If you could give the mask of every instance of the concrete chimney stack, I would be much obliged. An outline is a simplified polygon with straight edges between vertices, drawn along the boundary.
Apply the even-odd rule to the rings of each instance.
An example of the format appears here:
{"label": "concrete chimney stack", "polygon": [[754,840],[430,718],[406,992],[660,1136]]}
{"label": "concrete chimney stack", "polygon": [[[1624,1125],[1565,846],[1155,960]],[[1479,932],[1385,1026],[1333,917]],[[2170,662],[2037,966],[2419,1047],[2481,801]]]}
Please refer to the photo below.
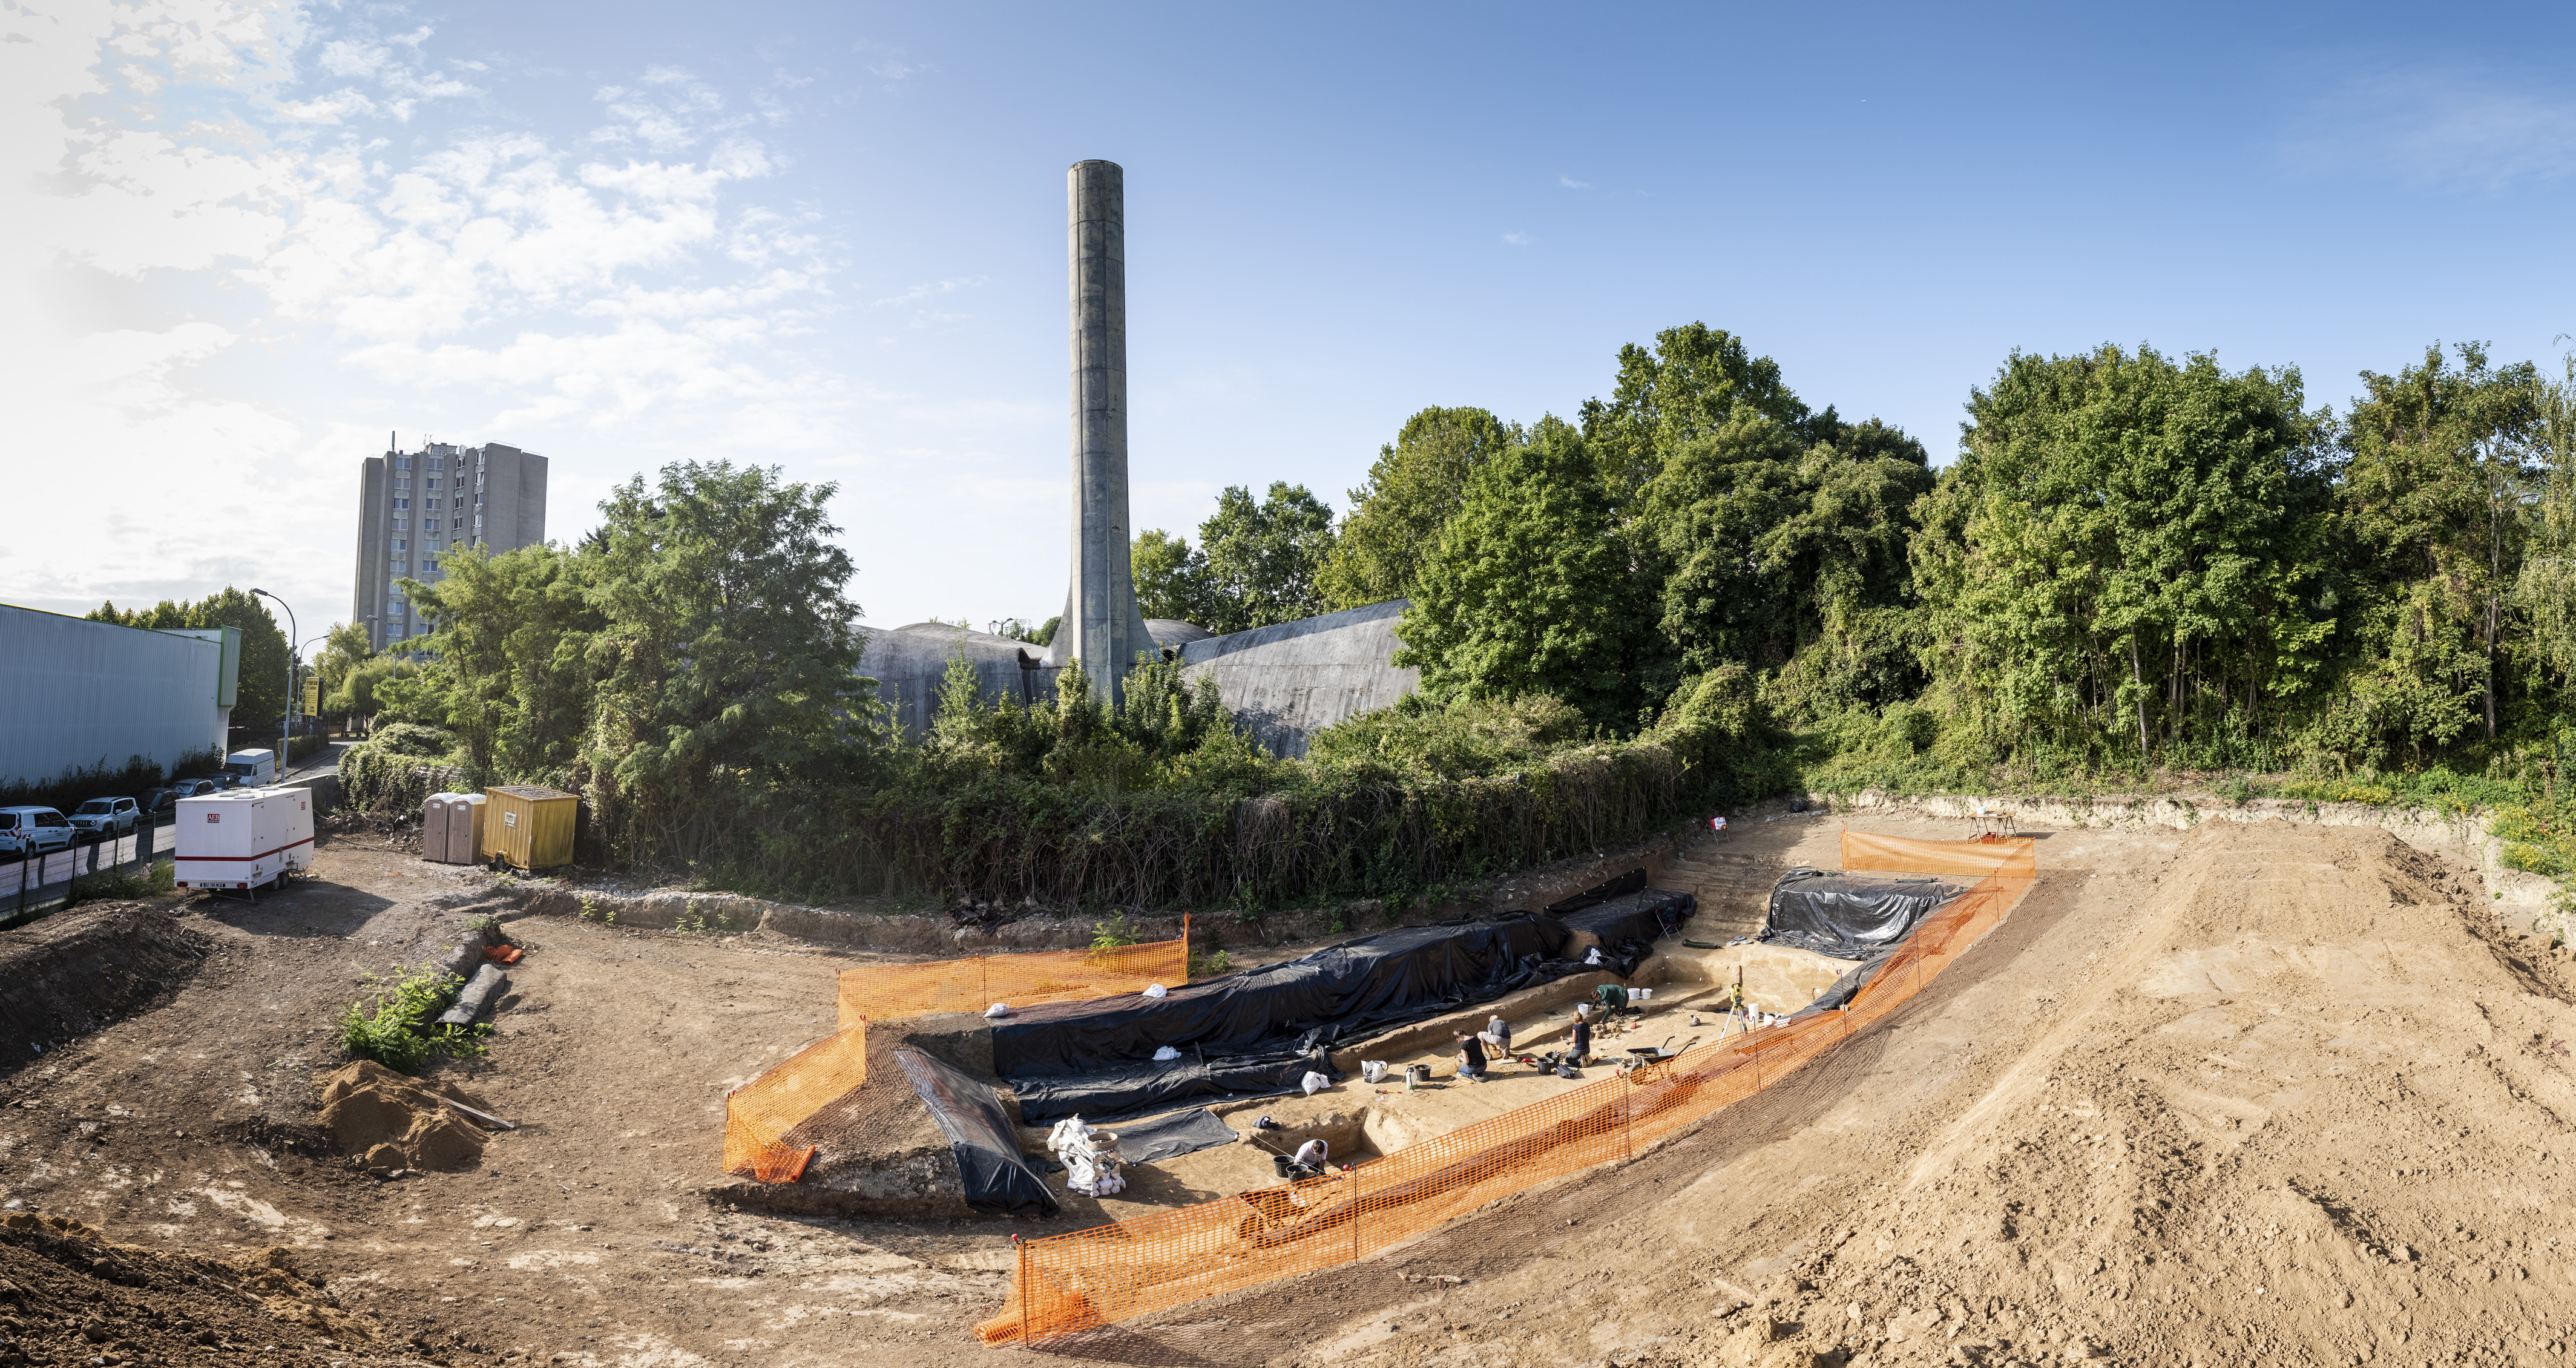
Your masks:
{"label": "concrete chimney stack", "polygon": [[1050,665],[1080,660],[1097,696],[1114,699],[1138,652],[1155,650],[1136,601],[1130,559],[1122,168],[1106,160],[1076,162],[1068,172],[1073,510],[1072,559],[1067,608],[1047,652]]}

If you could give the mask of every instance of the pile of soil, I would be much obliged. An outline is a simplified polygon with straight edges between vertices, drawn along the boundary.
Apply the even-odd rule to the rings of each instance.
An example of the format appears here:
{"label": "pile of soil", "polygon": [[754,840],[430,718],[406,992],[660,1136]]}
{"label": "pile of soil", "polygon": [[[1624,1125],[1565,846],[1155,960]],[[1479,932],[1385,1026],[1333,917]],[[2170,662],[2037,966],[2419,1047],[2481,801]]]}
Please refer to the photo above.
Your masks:
{"label": "pile of soil", "polygon": [[953,1218],[973,1215],[964,1200],[963,1181],[945,1136],[894,1056],[896,1049],[916,1047],[911,1036],[896,1026],[880,1026],[867,1032],[866,1084],[830,1101],[780,1139],[790,1147],[812,1147],[817,1151],[797,1183],[767,1185],[747,1177],[731,1176],[710,1194],[717,1201],[779,1213],[910,1218]]}
{"label": "pile of soil", "polygon": [[1769,1364],[1856,1340],[1879,1362],[1939,1362],[1964,1349],[1981,1362],[2104,1353],[2123,1360],[2369,1363],[2466,1353],[2511,1360],[2564,1351],[2561,1217],[2550,1212],[2571,1179],[2570,983],[2562,961],[2500,935],[2457,871],[2380,831],[2342,830],[2284,839],[2264,827],[2205,827],[2161,876],[2159,891],[2067,990],[2086,1003],[2038,1040],[1961,1123],[1926,1138],[1878,1197],[1816,1224],[1817,1255],[1771,1313],[1800,1332],[1771,1347],[1759,1323],[1736,1333],[1730,1358]]}
{"label": "pile of soil", "polygon": [[100,1231],[75,1219],[21,1212],[0,1219],[0,1361],[12,1364],[247,1363],[318,1365],[344,1362],[352,1351],[367,1352],[380,1336],[372,1321],[347,1311],[292,1251],[276,1246],[235,1261],[169,1254],[149,1247],[109,1242]]}
{"label": "pile of soil", "polygon": [[180,925],[169,909],[138,901],[83,906],[0,934],[0,981],[9,987],[0,997],[0,1069],[14,1070],[40,1057],[44,1050],[141,1009],[191,977],[209,952],[205,937]]}
{"label": "pile of soil", "polygon": [[344,1153],[359,1157],[366,1169],[384,1175],[410,1170],[458,1170],[478,1165],[490,1133],[440,1101],[448,1098],[488,1114],[491,1104],[451,1083],[412,1079],[371,1061],[357,1061],[331,1073],[323,1081],[320,1122]]}

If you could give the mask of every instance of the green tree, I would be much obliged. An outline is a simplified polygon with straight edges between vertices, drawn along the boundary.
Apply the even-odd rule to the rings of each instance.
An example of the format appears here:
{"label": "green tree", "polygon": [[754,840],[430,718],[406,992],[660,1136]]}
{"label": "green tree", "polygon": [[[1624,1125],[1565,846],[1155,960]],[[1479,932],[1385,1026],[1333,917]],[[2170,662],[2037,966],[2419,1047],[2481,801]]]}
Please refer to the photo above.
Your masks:
{"label": "green tree", "polygon": [[1147,529],[1131,543],[1131,572],[1141,612],[1144,617],[1192,622],[1204,626],[1211,613],[1204,557],[1194,552],[1186,538],[1169,534],[1160,529]]}
{"label": "green tree", "polygon": [[2314,681],[2336,619],[2320,601],[2329,475],[2323,416],[2305,414],[2296,370],[2226,372],[2207,354],[2175,362],[2144,346],[2133,354],[2108,345],[2088,354],[2047,358],[2015,352],[1989,387],[1972,392],[1965,452],[1926,501],[1913,557],[1917,589],[1931,605],[1932,669],[1988,760],[2035,752],[2099,760],[2121,752],[2137,757],[2251,733],[2263,698],[2293,699]]}
{"label": "green tree", "polygon": [[2365,649],[2382,661],[2382,678],[2357,684],[2397,703],[2382,720],[2389,741],[2446,743],[2476,723],[2491,740],[2498,730],[2498,657],[2527,527],[2525,506],[2541,489],[2548,469],[2540,436],[2544,385],[2529,362],[2495,369],[2480,344],[2460,344],[2455,367],[2437,345],[2394,377],[2364,371],[2366,395],[2349,416],[2346,439],[2350,458],[2341,501],[2349,532],[2367,560],[2366,578],[2376,581],[2363,631]]}
{"label": "green tree", "polygon": [[447,556],[444,577],[433,585],[405,579],[404,588],[438,628],[426,643],[427,714],[413,718],[449,730],[458,739],[462,759],[475,778],[576,785],[573,768],[588,730],[598,670],[589,648],[606,622],[590,601],[590,582],[601,558],[539,543],[493,556],[471,548]]}
{"label": "green tree", "polygon": [[864,644],[857,606],[842,594],[854,568],[824,510],[836,486],[786,483],[777,471],[716,462],[667,465],[653,486],[638,476],[602,504],[604,540],[590,583],[589,602],[603,619],[586,652],[598,683],[583,753],[599,823],[619,852],[633,859],[692,861],[735,853],[758,816],[784,823],[869,767],[883,728],[874,682],[857,673]]}
{"label": "green tree", "polygon": [[1615,512],[1623,520],[1670,454],[1694,440],[1712,436],[1741,413],[1759,414],[1801,438],[1808,436],[1811,412],[1786,386],[1776,361],[1751,355],[1740,337],[1696,322],[1657,333],[1653,350],[1631,344],[1620,348],[1616,383],[1610,401],[1588,400],[1579,412],[1583,434],[1599,467],[1599,478]]}
{"label": "green tree", "polygon": [[1638,497],[1638,527],[1662,573],[1660,628],[1693,673],[1731,662],[1772,674],[1799,663],[1789,716],[1798,721],[1856,704],[1881,705],[1912,694],[1921,684],[1909,627],[1911,506],[1935,484],[1921,443],[1876,420],[1853,427],[1826,419],[1817,441],[1748,406],[1711,430],[1680,439]]}
{"label": "green tree", "polygon": [[1246,487],[1232,486],[1222,491],[1216,513],[1200,526],[1200,546],[1193,551],[1184,539],[1149,529],[1130,546],[1140,601],[1146,616],[1180,618],[1221,634],[1289,621],[1327,610],[1316,579],[1335,545],[1331,512],[1304,487],[1275,481],[1257,502]]}
{"label": "green tree", "polygon": [[1524,445],[1507,449],[1472,473],[1462,501],[1421,569],[1417,593],[1398,630],[1404,645],[1393,663],[1421,668],[1423,690],[1435,700],[1556,695],[1602,727],[1631,728],[1640,709],[1670,689],[1672,670],[1652,641],[1653,585],[1641,578],[1614,527],[1608,500],[1582,434],[1558,419],[1543,418]]}
{"label": "green tree", "polygon": [[1422,561],[1458,507],[1470,474],[1497,454],[1526,440],[1523,432],[1483,409],[1430,407],[1406,419],[1394,442],[1383,446],[1362,487],[1349,491],[1350,503],[1331,552],[1317,578],[1319,593],[1328,611],[1355,608],[1413,596]]}

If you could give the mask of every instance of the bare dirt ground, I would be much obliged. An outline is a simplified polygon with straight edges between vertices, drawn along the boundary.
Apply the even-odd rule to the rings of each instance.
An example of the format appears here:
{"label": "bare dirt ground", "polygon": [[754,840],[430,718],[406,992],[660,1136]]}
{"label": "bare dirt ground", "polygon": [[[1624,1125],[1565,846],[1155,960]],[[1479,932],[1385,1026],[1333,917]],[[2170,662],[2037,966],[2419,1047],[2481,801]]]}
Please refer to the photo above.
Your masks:
{"label": "bare dirt ground", "polygon": [[[1509,1200],[1375,1260],[1039,1347],[1052,1356],[1131,1364],[1814,1364],[2126,1362],[2158,1364],[2556,1362],[2565,1348],[2571,1088],[2571,985],[2564,959],[2500,932],[2475,875],[2370,829],[2207,825],[2196,831],[2060,832],[2041,842],[2043,880],[2015,916],[1892,1019],[1828,1059],[1644,1157]],[[1074,1222],[843,1222],[728,1211],[711,1202],[725,1091],[831,1025],[833,973],[860,957],[765,937],[703,938],[522,916],[507,927],[525,947],[485,1059],[437,1066],[513,1121],[472,1171],[378,1178],[350,1166],[313,1126],[316,1077],[339,1064],[330,1029],[367,972],[418,960],[492,891],[486,875],[431,866],[366,838],[327,839],[312,882],[254,905],[189,898],[159,905],[207,943],[202,967],[134,1016],[53,1046],[0,1085],[0,1210],[76,1217],[83,1229],[0,1222],[0,1361],[336,1364],[991,1364],[970,1330],[999,1307],[1011,1233],[1045,1234]],[[1735,849],[1764,862],[1830,864],[1835,821],[1747,827]],[[1949,838],[1953,824],[1886,822],[1871,828]]]}

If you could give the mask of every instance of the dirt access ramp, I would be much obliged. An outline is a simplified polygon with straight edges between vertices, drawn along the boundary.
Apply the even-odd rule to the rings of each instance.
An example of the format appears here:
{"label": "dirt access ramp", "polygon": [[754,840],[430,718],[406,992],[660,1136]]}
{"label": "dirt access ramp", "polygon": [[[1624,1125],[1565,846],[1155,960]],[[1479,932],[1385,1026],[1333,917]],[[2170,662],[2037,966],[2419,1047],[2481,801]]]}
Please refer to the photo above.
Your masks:
{"label": "dirt access ramp", "polygon": [[192,975],[208,954],[206,938],[180,925],[166,910],[141,903],[110,903],[73,910],[0,933],[0,1075],[22,1069],[57,1045],[146,1007]]}
{"label": "dirt access ramp", "polygon": [[2055,848],[2039,887],[2010,920],[1881,1028],[1653,1154],[1512,1199],[1379,1259],[1099,1332],[1060,1351],[1118,1362],[1507,1365],[2034,1364],[2086,1360],[2159,1365],[2556,1362],[2568,1339],[2569,1116],[2576,1116],[2576,1022],[2566,958],[2496,932],[2473,874],[2376,830],[2210,824],[2190,834],[2088,833]]}

